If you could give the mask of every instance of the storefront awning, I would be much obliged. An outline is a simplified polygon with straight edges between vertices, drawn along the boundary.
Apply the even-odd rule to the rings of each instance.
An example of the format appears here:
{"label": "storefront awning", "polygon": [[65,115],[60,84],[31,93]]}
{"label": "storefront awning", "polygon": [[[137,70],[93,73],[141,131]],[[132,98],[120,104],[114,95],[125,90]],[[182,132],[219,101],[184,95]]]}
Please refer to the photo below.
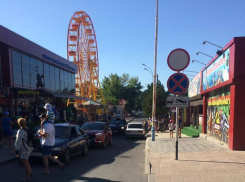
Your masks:
{"label": "storefront awning", "polygon": [[203,100],[197,100],[193,101],[190,101],[190,106],[196,106],[203,105]]}

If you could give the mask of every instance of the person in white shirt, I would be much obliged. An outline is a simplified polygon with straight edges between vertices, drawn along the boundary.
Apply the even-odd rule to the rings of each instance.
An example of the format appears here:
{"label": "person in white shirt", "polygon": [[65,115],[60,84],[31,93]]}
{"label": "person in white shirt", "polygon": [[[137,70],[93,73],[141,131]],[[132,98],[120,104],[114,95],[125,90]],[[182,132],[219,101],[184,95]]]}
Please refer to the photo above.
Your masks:
{"label": "person in white shirt", "polygon": [[[55,131],[54,127],[52,123],[45,123],[47,124],[43,125],[43,129],[42,130],[38,130],[39,133],[42,137],[42,156],[45,168],[44,172],[41,173],[45,174],[49,174],[49,168],[48,163],[49,165],[48,159],[49,159],[57,163],[60,167],[62,172],[63,172],[65,168],[65,164],[61,163],[60,161],[56,159],[51,155],[52,151],[52,147],[54,146],[55,142]],[[41,119],[42,121],[42,118]]]}

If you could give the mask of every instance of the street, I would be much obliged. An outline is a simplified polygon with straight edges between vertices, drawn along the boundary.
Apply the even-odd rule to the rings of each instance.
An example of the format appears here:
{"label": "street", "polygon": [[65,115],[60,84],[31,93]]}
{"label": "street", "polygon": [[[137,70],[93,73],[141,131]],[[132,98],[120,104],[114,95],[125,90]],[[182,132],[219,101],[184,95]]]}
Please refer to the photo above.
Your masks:
{"label": "street", "polygon": [[[71,161],[66,167],[65,172],[61,173],[58,165],[51,163],[50,166],[50,175],[41,175],[38,173],[44,170],[42,162],[36,163],[31,163],[31,166],[35,175],[33,179],[36,181],[44,181],[71,182],[79,181],[98,182],[111,181],[134,182],[143,182],[147,181],[147,177],[144,174],[145,144],[145,140],[141,139],[137,140],[137,139],[126,140],[124,136],[118,136],[116,134],[113,138],[113,145],[109,146],[105,149],[95,148],[91,148],[88,155],[84,157],[80,156],[74,156]],[[14,161],[4,165],[0,165],[0,170],[1,182],[12,182],[19,181],[25,176],[24,169],[18,161]],[[135,119],[134,121],[143,121],[141,120]]]}

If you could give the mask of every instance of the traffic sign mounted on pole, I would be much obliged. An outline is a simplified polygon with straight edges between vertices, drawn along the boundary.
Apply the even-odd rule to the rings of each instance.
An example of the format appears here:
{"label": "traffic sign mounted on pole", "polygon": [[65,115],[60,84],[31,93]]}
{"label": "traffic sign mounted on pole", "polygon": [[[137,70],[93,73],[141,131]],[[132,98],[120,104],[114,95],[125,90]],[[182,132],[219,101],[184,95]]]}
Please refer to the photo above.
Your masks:
{"label": "traffic sign mounted on pole", "polygon": [[188,107],[189,105],[189,97],[177,97],[169,96],[168,98],[167,96],[166,102],[166,106],[171,108],[174,107]]}
{"label": "traffic sign mounted on pole", "polygon": [[185,50],[180,48],[176,49],[175,49],[171,52],[170,53],[167,59],[168,67],[169,65],[170,69],[174,70],[175,71],[181,71],[183,70],[189,65],[190,59],[189,53]]}
{"label": "traffic sign mounted on pole", "polygon": [[189,86],[189,80],[186,75],[185,75],[181,73],[176,73],[172,75],[171,75],[168,80],[167,83],[168,91],[173,94],[175,95],[179,95],[184,94],[187,90]]}

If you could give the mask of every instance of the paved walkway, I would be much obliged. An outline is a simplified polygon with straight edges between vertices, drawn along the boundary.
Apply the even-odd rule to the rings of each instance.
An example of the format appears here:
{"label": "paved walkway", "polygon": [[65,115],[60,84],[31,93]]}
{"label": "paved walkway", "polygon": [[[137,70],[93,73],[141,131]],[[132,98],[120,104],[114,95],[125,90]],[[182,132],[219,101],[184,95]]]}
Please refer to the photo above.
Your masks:
{"label": "paved walkway", "polygon": [[[8,149],[10,148],[6,145],[3,145],[3,148],[0,148],[0,165],[6,163],[6,162],[10,162],[10,161],[18,159],[16,157],[16,155],[13,155],[12,157],[11,153],[12,149]],[[14,144],[14,141],[13,142]]]}
{"label": "paved walkway", "polygon": [[245,151],[233,151],[229,150],[227,146],[219,142],[215,141],[206,140],[201,138],[190,138],[186,136],[182,135],[182,138],[179,139],[179,160],[175,160],[175,132],[173,140],[169,138],[169,133],[156,133],[156,140],[152,142],[150,137],[147,138],[146,147],[146,151],[149,150],[146,153],[148,159],[151,165],[149,172],[151,177],[149,181],[164,182],[214,182],[245,182]]}

